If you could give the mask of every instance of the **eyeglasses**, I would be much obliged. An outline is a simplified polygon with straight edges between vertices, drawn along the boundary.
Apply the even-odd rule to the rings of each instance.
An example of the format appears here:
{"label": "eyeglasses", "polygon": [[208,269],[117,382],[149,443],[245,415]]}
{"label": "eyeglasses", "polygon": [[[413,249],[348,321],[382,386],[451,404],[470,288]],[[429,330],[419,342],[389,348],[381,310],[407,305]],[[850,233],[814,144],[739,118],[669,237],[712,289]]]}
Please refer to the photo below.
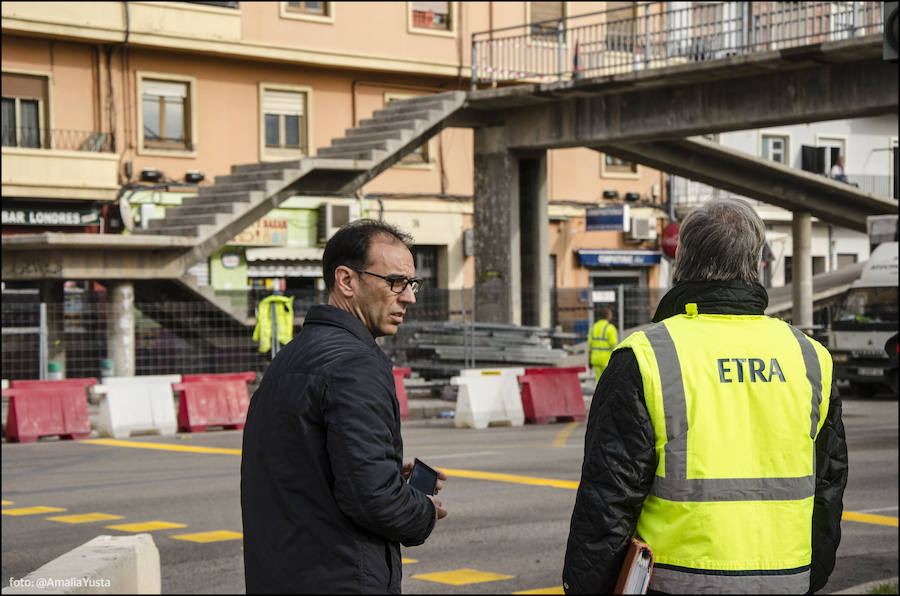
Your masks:
{"label": "eyeglasses", "polygon": [[377,274],[350,266],[347,267],[361,274],[364,273],[384,280],[389,283],[391,291],[397,294],[403,293],[408,286],[412,289],[413,294],[417,294],[422,284],[422,280],[418,278],[411,279],[404,277],[390,277]]}

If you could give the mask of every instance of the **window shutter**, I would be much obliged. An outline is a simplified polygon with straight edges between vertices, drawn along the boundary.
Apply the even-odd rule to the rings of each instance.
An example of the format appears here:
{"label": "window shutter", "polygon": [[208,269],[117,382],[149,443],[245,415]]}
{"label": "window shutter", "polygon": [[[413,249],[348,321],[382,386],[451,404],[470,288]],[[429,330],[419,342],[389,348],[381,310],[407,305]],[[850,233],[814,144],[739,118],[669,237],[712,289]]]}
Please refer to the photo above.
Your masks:
{"label": "window shutter", "polygon": [[263,113],[270,114],[289,115],[304,116],[305,111],[304,109],[305,99],[303,93],[297,92],[265,90],[263,100]]}
{"label": "window shutter", "polygon": [[2,91],[4,97],[17,97],[23,99],[33,99],[44,100],[46,96],[45,90],[47,81],[46,77],[33,76],[4,73],[2,75]]}
{"label": "window shutter", "polygon": [[181,83],[144,79],[143,84],[143,92],[144,96],[158,96],[185,99],[187,96],[187,83]]}
{"label": "window shutter", "polygon": [[531,22],[534,23],[551,19],[558,19],[563,18],[563,2],[531,2]]}

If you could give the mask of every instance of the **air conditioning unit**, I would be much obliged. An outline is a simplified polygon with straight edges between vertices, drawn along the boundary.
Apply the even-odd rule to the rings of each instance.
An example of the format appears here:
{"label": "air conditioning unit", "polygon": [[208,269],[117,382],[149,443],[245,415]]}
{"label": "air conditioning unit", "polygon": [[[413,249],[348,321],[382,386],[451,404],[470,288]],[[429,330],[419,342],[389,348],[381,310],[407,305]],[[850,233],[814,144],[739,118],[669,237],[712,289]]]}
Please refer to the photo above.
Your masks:
{"label": "air conditioning unit", "polygon": [[317,244],[325,244],[334,234],[340,227],[359,218],[359,206],[355,203],[321,203],[318,209]]}
{"label": "air conditioning unit", "polygon": [[628,238],[635,241],[652,240],[657,238],[656,223],[656,218],[650,217],[632,217],[631,224],[628,234]]}

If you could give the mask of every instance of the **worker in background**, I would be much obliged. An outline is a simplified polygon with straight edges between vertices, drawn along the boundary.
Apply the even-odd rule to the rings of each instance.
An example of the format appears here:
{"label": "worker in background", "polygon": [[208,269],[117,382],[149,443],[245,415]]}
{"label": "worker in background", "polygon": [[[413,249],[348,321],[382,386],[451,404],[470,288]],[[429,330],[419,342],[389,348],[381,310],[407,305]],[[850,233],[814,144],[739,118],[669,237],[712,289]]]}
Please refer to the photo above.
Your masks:
{"label": "worker in background", "polygon": [[598,316],[599,320],[595,323],[592,329],[589,340],[590,346],[590,363],[594,370],[596,378],[595,383],[599,381],[600,376],[607,365],[613,350],[618,343],[616,326],[611,323],[612,313],[610,308],[601,306],[598,310]]}

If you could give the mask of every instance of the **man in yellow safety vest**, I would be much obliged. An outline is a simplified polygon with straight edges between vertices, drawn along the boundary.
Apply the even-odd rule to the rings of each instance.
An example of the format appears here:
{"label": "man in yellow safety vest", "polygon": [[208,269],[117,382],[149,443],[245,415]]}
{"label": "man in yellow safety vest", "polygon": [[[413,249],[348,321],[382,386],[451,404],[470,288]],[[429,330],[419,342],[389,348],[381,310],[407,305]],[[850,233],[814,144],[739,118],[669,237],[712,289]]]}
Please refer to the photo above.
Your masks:
{"label": "man in yellow safety vest", "polygon": [[590,351],[590,363],[594,370],[596,378],[595,383],[599,380],[600,376],[607,365],[612,353],[618,342],[616,326],[611,323],[612,311],[607,307],[599,307],[598,312],[598,321],[593,325],[589,339]]}
{"label": "man in yellow safety vest", "polygon": [[847,448],[831,357],[823,346],[786,322],[765,316],[768,294],[758,282],[758,265],[766,234],[762,220],[744,200],[730,199],[709,202],[691,212],[681,225],[671,288],[661,300],[650,326],[629,336],[615,350],[595,390],[585,438],[585,458],[571,521],[563,572],[565,593],[611,593],[632,536],[653,548],[655,564],[648,589],[666,593],[808,593],[822,589],[833,569],[841,532],[842,498],[848,475]]}

